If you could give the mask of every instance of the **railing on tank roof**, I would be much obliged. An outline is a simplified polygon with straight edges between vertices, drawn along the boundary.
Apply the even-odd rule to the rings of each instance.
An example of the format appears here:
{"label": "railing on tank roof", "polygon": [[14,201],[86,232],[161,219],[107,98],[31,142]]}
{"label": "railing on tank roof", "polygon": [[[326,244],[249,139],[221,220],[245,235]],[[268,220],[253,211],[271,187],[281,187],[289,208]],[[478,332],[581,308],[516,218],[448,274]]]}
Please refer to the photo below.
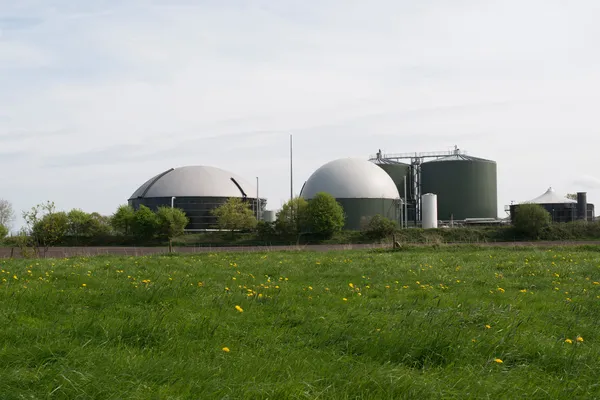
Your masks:
{"label": "railing on tank roof", "polygon": [[426,152],[398,153],[385,154],[379,153],[369,156],[369,160],[372,161],[384,159],[409,159],[430,158],[434,158],[445,157],[455,155],[466,155],[467,153],[457,148],[457,149],[449,151]]}

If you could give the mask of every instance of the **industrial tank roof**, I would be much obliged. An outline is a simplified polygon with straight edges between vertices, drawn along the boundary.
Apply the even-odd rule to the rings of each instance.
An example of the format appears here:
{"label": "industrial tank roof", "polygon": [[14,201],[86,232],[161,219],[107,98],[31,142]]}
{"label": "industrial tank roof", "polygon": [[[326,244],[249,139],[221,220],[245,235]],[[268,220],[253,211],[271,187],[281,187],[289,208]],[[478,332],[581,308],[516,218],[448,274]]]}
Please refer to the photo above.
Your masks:
{"label": "industrial tank roof", "polygon": [[207,166],[186,166],[178,168],[171,169],[157,175],[146,182],[131,195],[130,199],[138,198],[171,197],[244,197],[244,193],[247,197],[253,198],[256,197],[256,187],[238,175],[219,168]]}
{"label": "industrial tank roof", "polygon": [[557,194],[551,186],[545,193],[541,195],[534,199],[525,203],[546,204],[552,204],[573,203],[578,203],[575,201],[564,197]]}
{"label": "industrial tank roof", "polygon": [[301,192],[301,196],[307,199],[314,197],[318,192],[326,192],[336,198],[344,199],[357,198],[375,198],[396,199],[400,197],[394,181],[390,177],[385,171],[373,163],[367,160],[356,158],[343,158],[326,163],[315,171],[306,182]]}
{"label": "industrial tank roof", "polygon": [[452,161],[468,161],[489,162],[496,162],[494,161],[476,157],[469,156],[464,154],[457,153],[449,156],[446,156],[428,161],[426,162],[438,162],[445,161],[443,162]]}

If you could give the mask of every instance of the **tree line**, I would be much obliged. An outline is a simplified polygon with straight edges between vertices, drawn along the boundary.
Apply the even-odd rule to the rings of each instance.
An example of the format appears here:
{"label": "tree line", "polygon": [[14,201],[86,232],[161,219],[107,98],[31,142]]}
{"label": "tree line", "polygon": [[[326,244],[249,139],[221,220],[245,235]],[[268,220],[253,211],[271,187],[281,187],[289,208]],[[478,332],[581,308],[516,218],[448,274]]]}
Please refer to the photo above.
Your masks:
{"label": "tree line", "polygon": [[[17,234],[5,239],[9,244],[22,248],[32,248],[39,252],[46,252],[49,247],[59,245],[84,245],[110,242],[106,238],[110,237],[129,238],[132,244],[149,244],[153,242],[168,240],[170,245],[173,239],[183,234],[190,220],[181,209],[163,206],[154,211],[142,204],[136,211],[130,205],[120,205],[111,216],[104,216],[94,212],[88,213],[78,209],[67,211],[58,211],[54,203],[49,201],[23,212],[22,217],[25,225]],[[297,197],[287,202],[277,214],[275,223],[258,221],[249,204],[238,198],[231,198],[223,204],[211,211],[216,220],[214,228],[233,236],[238,232],[252,232],[264,239],[275,236],[284,237],[291,237],[304,234],[323,239],[329,238],[342,230],[345,222],[345,216],[342,206],[328,193],[319,193],[310,201]],[[14,219],[14,212],[9,202],[0,199],[0,240],[6,236],[11,223]]]}

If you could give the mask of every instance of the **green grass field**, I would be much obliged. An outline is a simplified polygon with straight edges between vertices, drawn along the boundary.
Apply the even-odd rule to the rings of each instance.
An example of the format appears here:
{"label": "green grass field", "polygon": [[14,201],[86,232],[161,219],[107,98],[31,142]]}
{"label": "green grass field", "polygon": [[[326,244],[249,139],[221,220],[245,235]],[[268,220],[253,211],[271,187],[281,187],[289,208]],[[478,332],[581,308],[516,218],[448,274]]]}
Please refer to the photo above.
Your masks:
{"label": "green grass field", "polygon": [[296,252],[216,254],[130,258],[108,257],[49,260],[0,260],[0,399],[339,399],[540,398],[600,398],[600,250],[590,249],[411,249],[399,252],[365,251],[320,253]]}

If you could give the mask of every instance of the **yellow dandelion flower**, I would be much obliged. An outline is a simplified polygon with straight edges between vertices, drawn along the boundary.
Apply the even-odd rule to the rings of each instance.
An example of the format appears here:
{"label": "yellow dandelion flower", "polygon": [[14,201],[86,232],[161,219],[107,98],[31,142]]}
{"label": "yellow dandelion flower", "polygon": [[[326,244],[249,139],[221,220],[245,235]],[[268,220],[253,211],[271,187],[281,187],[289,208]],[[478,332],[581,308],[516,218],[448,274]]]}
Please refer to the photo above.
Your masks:
{"label": "yellow dandelion flower", "polygon": [[231,352],[229,351],[231,350],[227,347],[223,347],[222,350],[223,351],[227,353]]}
{"label": "yellow dandelion flower", "polygon": [[580,336],[579,336],[576,338],[577,342],[582,342],[585,340]]}
{"label": "yellow dandelion flower", "polygon": [[347,298],[344,298],[341,300],[346,301],[347,301]]}
{"label": "yellow dandelion flower", "polygon": [[487,329],[491,329],[491,326],[488,324],[486,324],[485,327]]}
{"label": "yellow dandelion flower", "polygon": [[572,344],[573,342],[571,339],[567,338],[566,340],[565,338],[565,343]]}
{"label": "yellow dandelion flower", "polygon": [[521,289],[520,292],[522,293],[526,293],[527,291],[527,289]]}
{"label": "yellow dandelion flower", "polygon": [[309,290],[313,290],[312,286],[309,286],[308,288]]}
{"label": "yellow dandelion flower", "polygon": [[15,275],[13,275],[13,279],[18,280],[18,277]]}
{"label": "yellow dandelion flower", "polygon": [[595,281],[594,280],[593,285],[600,285],[600,282]]}
{"label": "yellow dandelion flower", "polygon": [[83,282],[82,287],[86,287],[88,285],[84,283]]}
{"label": "yellow dandelion flower", "polygon": [[471,339],[471,342],[475,343],[476,341],[476,339]]}
{"label": "yellow dandelion flower", "polygon": [[236,310],[240,312],[240,313],[244,311],[239,305],[236,305],[235,308]]}
{"label": "yellow dandelion flower", "polygon": [[353,283],[350,283],[348,284],[350,288],[354,288],[354,287]]}
{"label": "yellow dandelion flower", "polygon": [[499,364],[502,364],[503,362],[504,361],[498,358],[495,358],[494,361],[495,362]]}
{"label": "yellow dandelion flower", "polygon": [[501,292],[502,293],[506,292],[504,291],[506,290],[500,287],[496,289],[498,290],[497,291]]}

